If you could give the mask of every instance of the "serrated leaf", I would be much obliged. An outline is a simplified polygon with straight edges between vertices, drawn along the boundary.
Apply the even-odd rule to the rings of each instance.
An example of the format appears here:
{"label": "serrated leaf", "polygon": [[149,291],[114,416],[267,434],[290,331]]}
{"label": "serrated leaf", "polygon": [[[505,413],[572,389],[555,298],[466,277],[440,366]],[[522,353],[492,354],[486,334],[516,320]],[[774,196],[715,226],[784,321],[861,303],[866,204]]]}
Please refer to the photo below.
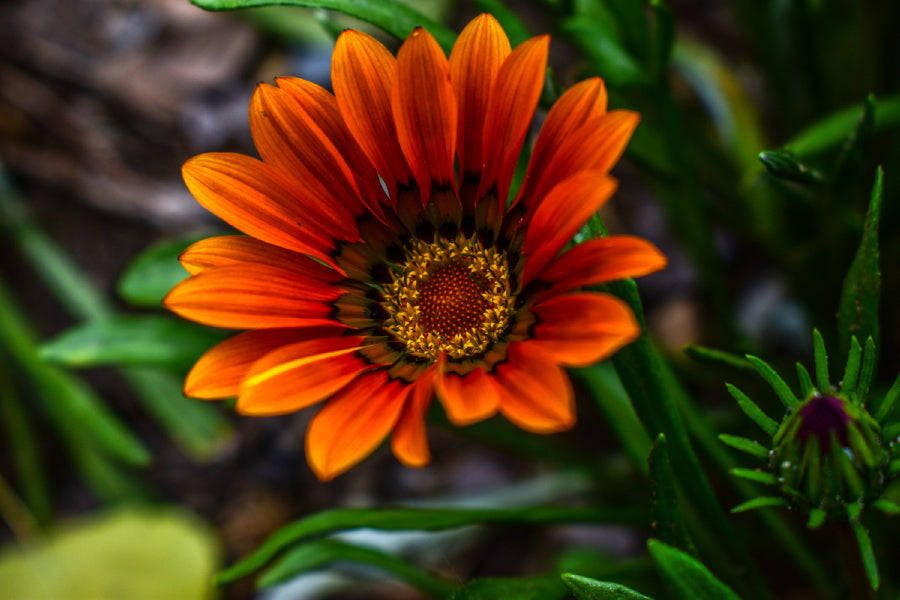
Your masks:
{"label": "serrated leaf", "polygon": [[769,455],[769,449],[758,442],[742,437],[725,434],[720,434],[718,437],[722,442],[731,447],[744,452],[758,458],[767,459]]}
{"label": "serrated leaf", "polygon": [[166,294],[179,282],[189,276],[187,272],[178,261],[178,256],[190,245],[205,236],[195,236],[163,241],[149,247],[132,260],[117,283],[117,292],[127,302],[135,306],[158,308]]}
{"label": "serrated leaf", "polygon": [[456,591],[452,596],[452,600],[496,600],[505,598],[519,600],[555,600],[564,598],[568,592],[566,586],[554,575],[544,575],[528,578],[488,578],[476,579]]}
{"label": "serrated leaf", "polygon": [[767,507],[777,507],[788,506],[788,501],[781,497],[758,497],[750,500],[746,501],[731,509],[731,513],[739,513]]}
{"label": "serrated leaf", "polygon": [[879,344],[879,308],[881,292],[881,278],[878,234],[880,219],[883,189],[883,170],[879,167],[876,172],[861,242],[844,280],[838,315],[838,324],[842,345],[847,345],[852,336],[862,339],[872,338],[877,348]]}
{"label": "serrated leaf", "polygon": [[449,582],[427,574],[399,557],[371,548],[356,545],[333,539],[325,539],[305,543],[289,550],[262,575],[257,582],[257,587],[264,588],[283,582],[303,572],[324,567],[338,561],[346,561],[364,564],[378,568],[398,577],[431,597],[440,598],[449,598],[456,587]]}
{"label": "serrated leaf", "polygon": [[671,465],[667,448],[665,435],[660,434],[652,447],[649,458],[651,490],[652,516],[656,537],[667,543],[696,555],[696,550],[687,532],[687,527],[684,521],[684,512],[680,510],[675,478]]}
{"label": "serrated leaf", "polygon": [[571,573],[565,573],[560,576],[564,584],[568,587],[578,600],[651,600],[653,599],[620,584],[609,582],[603,582]]}
{"label": "serrated leaf", "polygon": [[648,549],[660,575],[675,600],[741,600],[738,596],[726,585],[719,580],[700,562],[688,554],[657,540],[650,539],[648,543]]}
{"label": "serrated leaf", "polygon": [[285,549],[308,538],[338,531],[356,529],[365,527],[390,531],[407,530],[437,531],[478,524],[516,523],[523,524],[568,523],[641,523],[644,517],[638,511],[624,509],[530,507],[510,509],[440,509],[406,508],[384,509],[338,509],[319,512],[284,527],[271,536],[251,554],[235,565],[218,574],[217,583],[227,583],[247,575],[263,567]]}
{"label": "serrated leaf", "polygon": [[370,23],[399,39],[405,39],[416,26],[423,26],[431,33],[447,53],[451,49],[456,38],[454,33],[439,23],[423,15],[412,8],[394,0],[190,0],[193,4],[209,11],[221,11],[272,5],[294,6],[335,10]]}
{"label": "serrated leaf", "polygon": [[186,371],[205,351],[225,337],[226,333],[163,316],[146,315],[142,316],[119,316],[101,321],[88,322],[75,326],[41,346],[40,355],[44,360],[76,368],[103,366],[157,366]]}

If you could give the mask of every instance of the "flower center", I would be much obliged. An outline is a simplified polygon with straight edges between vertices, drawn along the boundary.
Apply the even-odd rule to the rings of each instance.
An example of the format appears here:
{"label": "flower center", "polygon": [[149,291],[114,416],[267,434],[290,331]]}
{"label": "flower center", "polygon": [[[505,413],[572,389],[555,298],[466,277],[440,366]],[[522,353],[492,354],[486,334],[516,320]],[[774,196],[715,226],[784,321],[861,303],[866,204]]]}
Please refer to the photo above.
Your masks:
{"label": "flower center", "polygon": [[510,292],[508,267],[505,254],[493,248],[484,249],[476,238],[467,238],[461,235],[452,240],[441,239],[432,243],[414,240],[407,249],[407,261],[394,272],[392,283],[385,286],[385,299],[383,305],[389,316],[384,326],[406,345],[407,352],[435,361],[443,352],[451,358],[463,358],[484,352],[501,336],[512,315],[514,299]]}
{"label": "flower center", "polygon": [[850,420],[850,416],[845,412],[842,399],[829,396],[814,396],[800,410],[801,422],[798,435],[801,439],[805,439],[812,435],[819,438],[823,452],[827,447],[827,443],[832,432],[836,435],[839,443],[843,446],[847,446],[847,424]]}

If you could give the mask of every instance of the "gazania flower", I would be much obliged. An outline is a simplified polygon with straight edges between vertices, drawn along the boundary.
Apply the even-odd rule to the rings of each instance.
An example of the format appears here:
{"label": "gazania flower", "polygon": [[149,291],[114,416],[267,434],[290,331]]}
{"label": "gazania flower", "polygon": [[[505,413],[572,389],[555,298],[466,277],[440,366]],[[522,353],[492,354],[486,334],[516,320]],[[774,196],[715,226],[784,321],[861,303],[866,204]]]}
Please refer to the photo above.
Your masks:
{"label": "gazania flower", "polygon": [[422,466],[430,460],[424,426],[425,411],[436,396],[452,423],[467,425],[499,413],[526,430],[541,433],[562,431],[575,423],[573,392],[563,366],[585,366],[608,356],[640,333],[634,316],[619,299],[582,289],[617,278],[643,275],[663,267],[666,259],[650,244],[634,237],[616,236],[592,240],[560,253],[576,232],[611,196],[617,183],[607,174],[620,156],[639,118],[633,111],[606,111],[606,91],[600,78],[581,82],[562,96],[546,117],[519,193],[509,201],[512,177],[544,83],[549,37],[535,37],[512,50],[498,22],[484,14],[465,27],[448,59],[428,32],[416,28],[394,56],[376,40],[359,31],[345,31],[337,41],[332,68],[333,95],[312,82],[286,77],[258,87],[250,104],[250,126],[261,160],[235,154],[207,153],[189,160],[182,169],[187,186],[200,203],[246,235],[215,237],[193,244],[180,259],[192,276],[175,287],[164,302],[179,315],[213,326],[248,330],[212,348],[191,370],[184,385],[187,396],[212,399],[237,396],[237,411],[253,416],[289,413],[325,401],[305,435],[308,460],[317,477],[327,481],[361,461],[390,434],[393,452],[405,465]]}

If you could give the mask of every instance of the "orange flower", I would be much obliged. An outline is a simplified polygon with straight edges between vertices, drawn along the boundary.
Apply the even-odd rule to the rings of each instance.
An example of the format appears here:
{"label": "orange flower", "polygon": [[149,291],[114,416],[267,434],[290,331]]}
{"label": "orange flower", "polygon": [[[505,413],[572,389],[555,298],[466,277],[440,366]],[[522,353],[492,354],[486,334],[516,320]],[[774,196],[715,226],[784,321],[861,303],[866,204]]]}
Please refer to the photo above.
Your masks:
{"label": "orange flower", "polygon": [[497,21],[483,14],[463,30],[448,60],[429,33],[416,28],[395,57],[376,40],[359,31],[345,31],[337,41],[332,68],[334,94],[298,78],[277,78],[277,86],[259,84],[250,105],[250,126],[261,160],[228,153],[201,154],[182,168],[187,186],[201,204],[247,235],[215,237],[193,244],[180,258],[192,276],[173,289],[164,303],[179,315],[213,326],[248,330],[210,349],[187,375],[185,394],[202,399],[237,397],[237,411],[250,415],[280,415],[326,401],[309,426],[305,442],[309,463],[319,479],[330,480],[367,456],[390,434],[393,453],[407,466],[422,466],[430,461],[423,418],[435,395],[453,424],[466,425],[500,413],[525,430],[551,434],[575,423],[573,392],[563,366],[585,366],[607,357],[640,334],[633,313],[615,297],[581,289],[619,278],[640,276],[664,267],[666,258],[649,242],[625,235],[596,239],[559,253],[588,218],[612,196],[617,184],[609,175],[637,124],[638,114],[624,110],[607,111],[604,83],[596,78],[579,83],[562,96],[550,112],[536,141],[522,189],[511,203],[507,201],[514,171],[544,83],[549,37],[538,36],[512,49]]}

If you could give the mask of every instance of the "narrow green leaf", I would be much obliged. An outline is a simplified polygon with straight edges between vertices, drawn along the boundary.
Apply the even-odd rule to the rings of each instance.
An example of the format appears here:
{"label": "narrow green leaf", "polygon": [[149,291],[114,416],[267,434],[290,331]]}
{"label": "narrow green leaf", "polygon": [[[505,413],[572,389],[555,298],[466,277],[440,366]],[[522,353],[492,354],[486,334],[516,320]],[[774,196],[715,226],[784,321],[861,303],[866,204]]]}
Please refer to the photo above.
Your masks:
{"label": "narrow green leaf", "polygon": [[842,344],[846,345],[853,335],[863,340],[871,337],[878,348],[880,331],[879,320],[879,308],[881,292],[881,278],[878,234],[880,219],[883,189],[883,172],[880,166],[876,172],[861,242],[844,280],[838,315],[838,325]]}
{"label": "narrow green leaf", "polygon": [[657,538],[669,544],[697,556],[697,551],[689,536],[684,517],[684,511],[679,509],[679,500],[676,486],[676,482],[669,458],[665,435],[661,433],[653,445],[649,458],[649,464],[651,483],[651,495],[653,526]]}
{"label": "narrow green leaf", "polygon": [[131,261],[117,283],[117,292],[127,302],[135,306],[153,308],[159,307],[164,297],[175,285],[188,276],[187,272],[178,261],[178,256],[189,246],[205,236],[194,235],[187,237],[162,241],[147,248]]}
{"label": "narrow green leaf", "polygon": [[[844,142],[857,126],[865,109],[865,102],[837,112],[822,120],[810,126],[789,141],[785,146],[790,150],[801,157],[815,154],[834,147]],[[877,100],[874,104],[874,127],[875,131],[900,124],[900,94]]]}
{"label": "narrow green leaf", "polygon": [[748,370],[754,370],[752,363],[742,356],[720,350],[694,345],[689,345],[684,347],[683,352],[690,358],[698,363],[716,366],[723,366],[735,369]]}
{"label": "narrow green leaf", "polygon": [[735,514],[767,507],[779,507],[788,506],[789,504],[786,499],[779,497],[758,497],[750,500],[746,501],[731,509],[731,512]]}
{"label": "narrow green leaf", "polygon": [[373,566],[396,576],[429,596],[436,598],[450,598],[455,588],[450,582],[428,574],[398,557],[376,549],[356,545],[333,539],[326,539],[308,542],[290,549],[257,580],[257,588],[264,588],[284,582],[302,572],[321,568],[338,561],[348,561]]}
{"label": "narrow green leaf", "polygon": [[593,579],[570,573],[565,573],[560,576],[562,580],[578,600],[652,600],[652,598],[639,593],[625,586],[615,583],[598,581]]}
{"label": "narrow green leaf", "polygon": [[496,600],[500,599],[531,600],[561,600],[567,596],[568,592],[566,587],[556,575],[541,575],[534,577],[512,578],[487,578],[475,579],[456,591],[452,596],[452,600]]}
{"label": "narrow green leaf", "polygon": [[894,459],[889,463],[888,468],[888,473],[891,477],[900,473],[900,459]]}
{"label": "narrow green leaf", "polygon": [[675,600],[740,600],[738,596],[726,585],[719,580],[700,562],[688,554],[657,540],[651,539],[648,543],[648,549],[660,575]]}
{"label": "narrow green leaf", "polygon": [[720,434],[718,437],[723,443],[753,456],[764,460],[768,458],[770,450],[758,442],[742,437],[726,434]]}
{"label": "narrow green leaf", "polygon": [[757,371],[766,381],[770,385],[785,407],[791,407],[799,405],[800,402],[788,385],[772,367],[760,359],[751,355],[746,355],[747,359],[753,364]]}
{"label": "narrow green leaf", "polygon": [[671,58],[675,35],[674,19],[671,11],[662,0],[650,0],[650,9],[652,14],[651,53],[650,69],[656,80],[664,76]]}
{"label": "narrow green leaf", "polygon": [[394,0],[190,0],[194,4],[209,11],[220,11],[272,5],[295,6],[335,10],[370,23],[399,39],[405,39],[416,26],[423,26],[432,34],[447,53],[452,47],[457,35],[442,25],[426,17],[412,8]]}
{"label": "narrow green leaf", "polygon": [[830,378],[828,366],[828,358],[823,338],[820,332],[815,328],[813,332],[814,346],[814,353],[817,387],[822,394],[826,394],[830,393]]}
{"label": "narrow green leaf", "polygon": [[228,583],[260,569],[286,548],[308,538],[338,531],[356,529],[365,527],[384,530],[419,530],[430,531],[450,529],[475,524],[495,524],[506,523],[529,524],[564,523],[640,523],[644,518],[639,511],[628,509],[529,507],[510,509],[439,509],[407,508],[385,509],[338,509],[319,512],[286,526],[271,536],[250,555],[217,576],[217,583]]}
{"label": "narrow green leaf", "polygon": [[805,184],[814,184],[823,182],[825,178],[821,172],[802,163],[792,154],[786,151],[763,151],[758,154],[758,157],[770,175],[777,178]]}
{"label": "narrow green leaf", "polygon": [[886,394],[878,408],[876,419],[880,424],[885,425],[886,420],[890,414],[893,407],[900,395],[900,374],[899,374]]}
{"label": "narrow green leaf", "polygon": [[854,523],[852,527],[857,540],[861,560],[868,579],[873,590],[878,590],[880,586],[880,578],[875,555],[870,536],[861,523]]}
{"label": "narrow green leaf", "polygon": [[140,316],[118,316],[101,321],[88,322],[74,327],[41,346],[40,355],[44,360],[77,368],[104,366],[159,366],[185,371],[198,359],[200,355],[225,337],[226,333],[164,316],[144,315]]}
{"label": "narrow green leaf", "polygon": [[806,526],[810,529],[816,529],[821,526],[824,522],[827,516],[827,514],[825,510],[819,508],[815,508],[810,511],[809,518]]}
{"label": "narrow green leaf", "polygon": [[855,335],[850,338],[850,350],[841,384],[841,390],[848,390],[852,398],[855,399],[856,385],[858,380],[861,358],[861,348]]}
{"label": "narrow green leaf", "polygon": [[729,471],[732,475],[767,485],[777,485],[778,483],[777,478],[771,473],[761,471],[752,469],[742,468],[734,468]]}
{"label": "narrow green leaf", "polygon": [[868,337],[866,341],[865,348],[863,353],[862,366],[856,392],[857,399],[859,404],[864,406],[866,403],[874,371],[876,356],[876,347],[872,337]]}
{"label": "narrow green leaf", "polygon": [[814,394],[816,390],[809,373],[805,366],[797,361],[796,368],[802,396],[804,400],[809,398]]}
{"label": "narrow green leaf", "polygon": [[614,32],[598,28],[597,21],[589,17],[577,15],[563,21],[560,27],[567,37],[581,49],[592,64],[595,72],[602,73],[608,85],[619,86],[639,85],[646,82],[646,76],[640,63],[629,52],[616,37]]}
{"label": "narrow green leaf", "polygon": [[778,426],[777,422],[766,415],[753,401],[734,385],[726,382],[726,388],[738,403],[741,410],[765,432],[771,436],[775,434]]}
{"label": "narrow green leaf", "polygon": [[878,509],[890,516],[895,516],[900,515],[900,505],[892,501],[885,498],[876,499],[872,504],[873,507]]}

